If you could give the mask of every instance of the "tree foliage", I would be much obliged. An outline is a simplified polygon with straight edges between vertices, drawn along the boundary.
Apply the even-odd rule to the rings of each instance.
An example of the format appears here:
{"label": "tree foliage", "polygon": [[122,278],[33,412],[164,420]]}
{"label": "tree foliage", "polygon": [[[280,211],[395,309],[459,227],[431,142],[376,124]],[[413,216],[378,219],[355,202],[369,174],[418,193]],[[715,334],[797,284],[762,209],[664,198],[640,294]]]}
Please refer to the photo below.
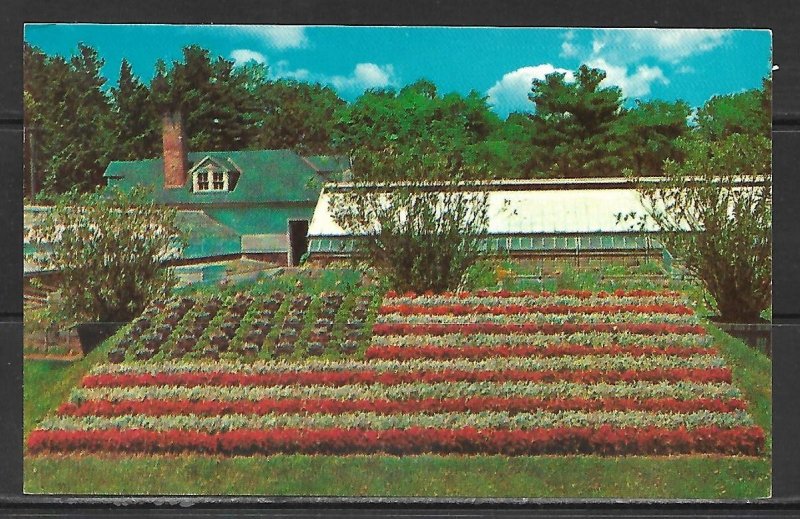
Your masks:
{"label": "tree foliage", "polygon": [[629,171],[638,176],[659,175],[663,174],[663,165],[667,159],[679,159],[679,151],[676,146],[677,139],[687,136],[690,130],[687,120],[691,112],[689,105],[683,101],[669,102],[657,100],[646,102],[637,102],[634,107],[623,112],[613,129],[616,148],[612,152],[620,157],[621,169]]}
{"label": "tree foliage", "polygon": [[[93,48],[80,44],[76,53],[68,59],[58,56],[49,56],[26,43],[24,49],[24,62],[25,122],[29,144],[32,134],[35,145],[33,166],[36,183],[50,193],[64,192],[74,187],[85,190],[100,184],[113,143],[110,130],[110,105],[108,97],[102,89],[106,81],[99,72],[104,62]],[[25,180],[30,179],[30,147],[25,164]]]}
{"label": "tree foliage", "polygon": [[234,63],[221,57],[212,60],[209,51],[198,46],[192,45],[183,48],[183,61],[174,61],[168,70],[163,60],[156,63],[156,74],[152,83],[152,97],[158,113],[180,111],[183,115],[183,121],[190,149],[208,151],[242,150],[248,147],[255,141],[257,128],[252,123],[259,108],[256,104],[253,85],[247,83],[256,77],[233,67]]}
{"label": "tree foliage", "polygon": [[301,153],[314,154],[328,154],[332,152],[332,138],[335,126],[335,114],[345,103],[331,87],[285,79],[280,79],[263,84],[258,91],[258,102],[263,108],[263,114],[259,120],[259,132],[256,141],[259,148],[270,149],[292,149]]}
{"label": "tree foliage", "polygon": [[721,140],[733,134],[759,135],[769,139],[771,135],[771,81],[764,79],[761,89],[753,89],[734,94],[715,96],[710,99],[699,109],[696,117],[698,131],[706,140]]}
{"label": "tree foliage", "polygon": [[[515,113],[501,121],[478,93],[442,95],[431,81],[421,80],[400,90],[369,90],[351,103],[345,103],[331,87],[270,76],[268,66],[252,62],[241,65],[195,45],[184,48],[181,58],[170,63],[157,61],[151,83],[143,82],[123,59],[117,84],[107,90],[100,70],[104,62],[94,49],[82,44],[71,58],[48,55],[26,43],[24,52],[26,148],[25,163],[26,194],[31,192],[31,172],[38,191],[61,193],[75,186],[86,192],[103,183],[102,174],[110,160],[138,160],[161,155],[161,115],[166,111],[181,110],[190,150],[198,151],[290,148],[304,154],[354,153],[355,169],[385,182],[402,177],[417,178],[431,170],[430,160],[442,168],[441,177],[462,169],[477,170],[502,178],[618,176],[629,170],[637,175],[661,175],[665,159],[682,160],[675,142],[690,133],[701,133],[707,140],[718,140],[734,133],[770,136],[770,82],[766,79],[761,89],[713,98],[696,112],[694,129],[687,123],[690,108],[683,102],[654,101],[626,103],[619,88],[607,85],[605,72],[582,65],[569,82],[564,74],[554,73],[531,84],[531,113]],[[406,163],[385,167],[373,158],[384,149]],[[414,147],[405,144],[419,139]]]}
{"label": "tree foliage", "polygon": [[154,205],[151,194],[137,187],[129,193],[116,189],[80,194],[73,190],[57,198],[55,205],[47,212],[42,222],[31,229],[29,236],[30,242],[37,252],[33,259],[44,268],[56,270],[59,274],[58,287],[60,291],[61,317],[72,322],[113,322],[126,321],[142,312],[147,304],[155,298],[165,295],[174,284],[174,277],[163,265],[164,260],[179,255],[183,242],[175,221],[176,213],[174,209]]}
{"label": "tree foliage", "polygon": [[161,139],[160,118],[155,106],[151,101],[149,88],[141,82],[139,78],[135,76],[128,61],[123,59],[120,69],[120,74],[117,86],[111,89],[113,105],[113,113],[112,126],[115,140],[113,154],[114,160],[133,160],[157,157],[161,154]]}
{"label": "tree foliage", "polygon": [[554,176],[570,177],[593,176],[614,176],[619,174],[620,168],[619,157],[612,153],[614,136],[613,129],[621,114],[622,92],[617,86],[600,87],[606,76],[605,72],[582,65],[576,72],[574,82],[568,82],[564,73],[551,73],[542,80],[534,78],[530,98],[536,109],[532,117],[534,125],[533,142],[536,154],[534,159],[540,169],[548,171]]}

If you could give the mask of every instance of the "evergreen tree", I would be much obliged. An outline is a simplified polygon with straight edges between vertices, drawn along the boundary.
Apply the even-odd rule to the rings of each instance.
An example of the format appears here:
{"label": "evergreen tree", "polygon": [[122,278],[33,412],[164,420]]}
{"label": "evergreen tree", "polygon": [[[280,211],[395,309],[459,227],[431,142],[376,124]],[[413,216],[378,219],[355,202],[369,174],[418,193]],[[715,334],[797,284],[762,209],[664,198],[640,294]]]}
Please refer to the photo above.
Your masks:
{"label": "evergreen tree", "polygon": [[36,172],[34,176],[42,180],[40,194],[64,192],[75,187],[86,192],[103,183],[102,175],[107,165],[113,141],[109,128],[110,116],[110,103],[102,89],[105,80],[99,72],[104,62],[93,48],[80,43],[76,53],[67,60],[59,56],[47,56],[38,49],[25,44],[25,77],[26,123],[29,130],[33,130],[35,150],[31,150],[36,158],[34,166]]}
{"label": "evergreen tree", "polygon": [[117,87],[111,89],[113,104],[113,124],[115,144],[113,158],[117,160],[135,160],[160,156],[161,150],[160,127],[160,116],[151,100],[149,89],[133,73],[129,62],[123,58]]}
{"label": "evergreen tree", "polygon": [[534,126],[532,156],[539,170],[548,172],[552,176],[576,177],[587,176],[614,176],[620,174],[620,159],[614,152],[617,147],[613,128],[621,113],[622,93],[618,87],[599,87],[606,76],[605,72],[582,65],[575,74],[575,82],[567,82],[563,73],[548,74],[543,80],[535,79],[529,97],[535,104],[536,112],[531,116]]}
{"label": "evergreen tree", "polygon": [[183,61],[175,61],[170,69],[160,60],[156,65],[156,73],[151,87],[156,110],[160,113],[171,111],[181,111],[190,149],[208,151],[242,150],[252,146],[257,136],[257,128],[251,123],[255,113],[260,109],[247,83],[252,77],[234,68],[234,63],[221,57],[212,61],[208,50],[194,45],[183,48]]}

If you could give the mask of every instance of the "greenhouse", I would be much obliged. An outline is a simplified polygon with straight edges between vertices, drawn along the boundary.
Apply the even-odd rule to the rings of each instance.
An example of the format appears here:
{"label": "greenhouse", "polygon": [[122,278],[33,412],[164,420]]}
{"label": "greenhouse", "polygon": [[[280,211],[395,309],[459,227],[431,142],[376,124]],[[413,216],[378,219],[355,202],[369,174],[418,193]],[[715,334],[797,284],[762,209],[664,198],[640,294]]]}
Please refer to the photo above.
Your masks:
{"label": "greenhouse", "polygon": [[[488,232],[484,242],[487,253],[526,257],[595,257],[641,259],[662,257],[662,247],[654,237],[653,228],[633,229],[630,222],[620,221],[619,216],[634,213],[641,216],[647,212],[632,180],[624,178],[601,179],[563,179],[495,181],[488,188]],[[309,228],[309,254],[311,260],[324,261],[347,256],[351,253],[356,236],[352,236],[336,223],[331,212],[330,203],[332,194],[352,189],[352,183],[327,184],[320,197]]]}

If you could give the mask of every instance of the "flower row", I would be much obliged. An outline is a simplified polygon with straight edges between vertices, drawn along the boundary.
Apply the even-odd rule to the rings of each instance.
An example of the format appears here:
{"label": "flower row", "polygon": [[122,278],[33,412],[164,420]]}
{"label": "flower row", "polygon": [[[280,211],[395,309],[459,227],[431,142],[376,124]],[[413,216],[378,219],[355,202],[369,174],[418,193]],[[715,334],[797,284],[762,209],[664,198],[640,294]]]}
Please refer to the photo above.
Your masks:
{"label": "flower row", "polygon": [[679,334],[694,334],[701,335],[705,334],[704,328],[697,324],[686,325],[678,324],[648,323],[643,324],[619,322],[620,323],[580,323],[546,324],[529,323],[515,324],[488,323],[452,324],[417,324],[395,323],[378,323],[373,326],[373,335],[432,335],[459,334],[470,335],[476,333],[503,334],[531,334],[535,333],[552,334],[560,334],[582,332],[622,332],[646,335]]}
{"label": "flower row", "polygon": [[629,333],[592,331],[592,332],[561,333],[549,334],[541,333],[504,335],[498,334],[476,333],[466,336],[459,333],[436,335],[384,335],[372,336],[371,343],[377,346],[426,346],[449,347],[474,346],[547,346],[555,344],[579,344],[589,346],[605,346],[613,344],[623,346],[649,346],[661,348],[670,347],[683,347],[710,346],[714,339],[709,335],[666,334],[660,335],[641,335]]}
{"label": "flower row", "polygon": [[79,431],[33,431],[27,444],[32,453],[74,451],[136,453],[178,453],[193,452],[228,455],[288,453],[325,454],[382,453],[403,455],[429,453],[442,453],[523,455],[592,453],[604,455],[708,453],[758,455],[764,449],[764,431],[758,427],[741,427],[726,429],[715,427],[699,427],[693,430],[652,428],[616,428],[604,426],[599,428],[560,428],[527,430],[465,429],[410,429],[378,431],[334,428],[328,429],[305,429],[237,430],[215,434],[182,430],[154,431],[139,429]]}
{"label": "flower row", "polygon": [[525,314],[475,314],[453,315],[444,314],[440,315],[422,314],[405,315],[397,313],[382,314],[377,318],[377,323],[385,323],[415,325],[428,324],[460,325],[491,324],[543,325],[548,324],[560,326],[568,324],[622,323],[626,325],[635,324],[672,324],[679,325],[698,324],[698,319],[694,315],[631,313],[614,314],[610,313],[532,313]]}
{"label": "flower row", "polygon": [[639,303],[623,304],[541,304],[521,304],[438,304],[434,305],[418,304],[385,304],[379,308],[379,314],[397,314],[402,316],[419,315],[454,315],[459,316],[477,314],[502,315],[559,314],[662,314],[692,315],[693,311],[685,305],[679,304],[643,304]]}
{"label": "flower row", "polygon": [[597,346],[588,346],[577,344],[554,344],[542,346],[517,346],[503,345],[488,347],[464,346],[460,347],[438,346],[371,346],[366,349],[364,358],[368,360],[378,359],[387,360],[436,359],[478,359],[520,357],[549,357],[595,355],[624,355],[633,357],[652,356],[669,356],[688,357],[696,355],[714,355],[718,353],[716,349],[702,346],[698,347],[685,347],[623,346],[619,345]]}
{"label": "flower row", "polygon": [[731,382],[731,372],[729,368],[661,368],[641,370],[604,370],[590,369],[534,371],[509,369],[481,371],[451,370],[435,371],[380,372],[372,370],[269,373],[245,375],[225,372],[178,373],[152,375],[148,374],[114,374],[87,376],[83,381],[83,387],[121,387],[171,385],[194,386],[206,385],[221,386],[265,386],[310,385],[340,386],[354,384],[379,384],[390,385],[417,382],[427,383],[448,382],[496,382],[519,381],[542,382],[567,381],[588,383],[607,382],[658,381]]}
{"label": "flower row", "polygon": [[745,409],[746,403],[740,399],[727,400],[703,398],[688,400],[668,398],[638,400],[633,398],[610,398],[592,399],[576,397],[568,398],[551,398],[474,396],[447,399],[429,398],[418,400],[400,400],[380,399],[346,400],[328,398],[239,400],[229,401],[205,400],[159,400],[155,399],[112,401],[106,400],[90,400],[80,404],[66,403],[59,407],[58,414],[64,416],[90,416],[109,417],[131,415],[161,416],[184,414],[203,416],[289,414],[327,414],[331,415],[360,412],[368,412],[377,414],[440,413],[479,413],[489,411],[514,414],[539,410],[550,412],[575,411],[642,411],[662,413],[689,413],[704,410],[720,413],[727,413]]}
{"label": "flower row", "polygon": [[670,382],[664,381],[642,381],[588,384],[564,381],[548,382],[472,382],[410,383],[391,385],[376,384],[370,385],[359,384],[335,386],[227,386],[147,386],[76,388],[71,393],[69,402],[76,405],[89,401],[104,400],[114,402],[137,400],[189,400],[193,401],[212,400],[223,402],[247,400],[282,399],[308,400],[318,398],[345,400],[385,399],[392,400],[450,399],[480,397],[506,397],[551,399],[564,398],[602,399],[607,398],[644,399],[676,399],[681,400],[704,399],[728,400],[741,399],[741,393],[736,387],[728,383],[702,383],[687,381]]}
{"label": "flower row", "polygon": [[657,355],[653,356],[611,355],[560,356],[554,357],[493,357],[475,360],[466,358],[447,359],[373,360],[331,360],[309,359],[303,362],[276,361],[272,362],[257,361],[250,364],[234,362],[220,362],[216,364],[166,363],[162,366],[132,365],[119,369],[98,369],[83,378],[83,386],[108,385],[105,381],[123,380],[130,381],[139,380],[143,383],[150,383],[155,379],[180,375],[199,375],[212,379],[239,377],[244,380],[253,376],[281,374],[301,374],[308,375],[318,373],[364,372],[387,373],[460,371],[470,372],[512,370],[543,371],[585,370],[589,369],[608,370],[688,368],[707,369],[725,367],[725,361],[720,357],[708,355],[678,356]]}
{"label": "flower row", "polygon": [[673,429],[681,427],[689,429],[711,425],[726,428],[752,425],[752,419],[745,411],[719,412],[703,410],[686,413],[656,413],[645,411],[599,411],[567,410],[558,412],[542,411],[512,413],[505,411],[485,411],[478,413],[465,412],[381,414],[373,412],[330,414],[228,414],[220,416],[200,416],[187,414],[152,416],[142,414],[104,417],[98,416],[53,416],[45,418],[38,427],[42,430],[144,429],[159,430],[182,429],[212,432],[221,432],[236,429],[310,428],[328,428],[335,427],[380,430],[417,428],[461,428],[468,427],[527,430],[541,428],[574,427],[588,427],[597,428],[604,425],[615,427],[661,427]]}
{"label": "flower row", "polygon": [[[595,292],[584,290],[561,289],[553,292],[543,290],[539,291],[524,290],[520,291],[498,290],[479,290],[472,292],[466,291],[456,292],[442,292],[441,297],[461,298],[474,297],[499,297],[503,298],[514,297],[540,297],[563,296],[582,298],[595,297],[599,298],[618,297],[634,297],[638,298],[659,296],[680,297],[680,292],[669,290],[658,290],[636,289],[630,290],[618,289],[612,292],[601,291]],[[399,295],[396,291],[390,290],[384,296],[389,299],[401,297],[405,298],[432,297],[438,295],[431,292],[426,292],[420,295],[410,290]]]}

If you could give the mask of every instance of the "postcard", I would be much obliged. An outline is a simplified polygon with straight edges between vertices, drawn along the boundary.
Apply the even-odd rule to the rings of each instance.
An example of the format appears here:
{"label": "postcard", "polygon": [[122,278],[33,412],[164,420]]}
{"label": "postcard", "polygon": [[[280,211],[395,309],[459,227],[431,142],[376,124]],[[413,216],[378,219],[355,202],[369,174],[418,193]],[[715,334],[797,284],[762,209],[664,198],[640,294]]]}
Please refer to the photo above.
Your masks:
{"label": "postcard", "polygon": [[772,408],[771,395],[772,228],[771,145],[771,32],[763,30],[438,27],[27,24],[24,45],[25,203],[24,490],[28,494],[667,499],[754,499],[771,495]]}

